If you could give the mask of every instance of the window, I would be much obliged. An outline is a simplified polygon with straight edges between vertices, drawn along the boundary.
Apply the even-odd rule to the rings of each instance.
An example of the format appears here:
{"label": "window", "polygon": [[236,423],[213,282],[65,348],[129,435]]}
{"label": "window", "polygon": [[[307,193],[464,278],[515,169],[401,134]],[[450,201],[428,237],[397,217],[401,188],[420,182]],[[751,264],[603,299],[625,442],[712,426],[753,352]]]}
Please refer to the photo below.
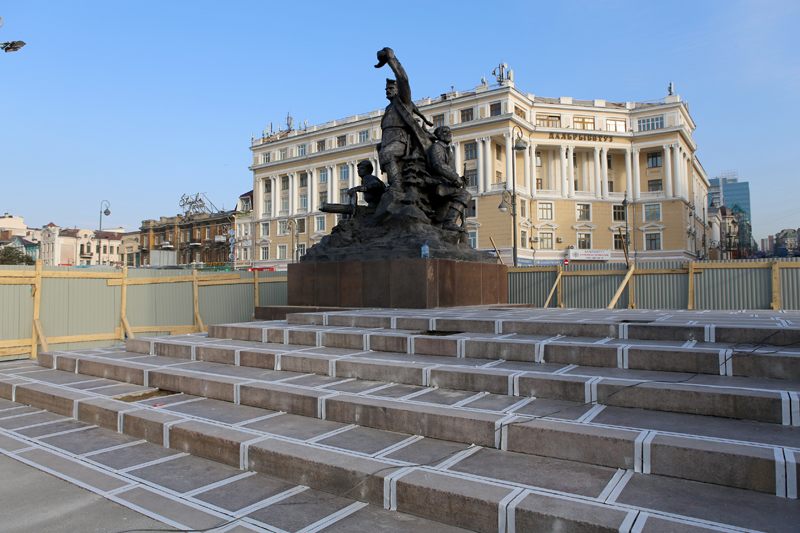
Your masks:
{"label": "window", "polygon": [[299,144],[297,148],[298,152],[298,156],[306,156],[306,144]]}
{"label": "window", "polygon": [[284,176],[282,177],[281,178],[281,190],[288,190],[289,188],[289,178],[288,176]]}
{"label": "window", "polygon": [[347,191],[340,191],[340,198],[339,203],[344,204],[348,204],[350,200],[350,197]]}
{"label": "window", "polygon": [[536,189],[539,190],[543,190],[543,178],[536,178]]}
{"label": "window", "polygon": [[[611,180],[609,180],[608,183],[608,191],[610,192],[614,192],[614,182]],[[577,185],[576,188],[577,190]]]}
{"label": "window", "polygon": [[542,167],[542,158],[541,153],[542,152],[538,151],[536,153],[536,166],[538,167]]}
{"label": "window", "polygon": [[661,233],[645,233],[645,246],[646,250],[661,250]]}
{"label": "window", "polygon": [[624,250],[624,237],[618,233],[614,233],[613,236],[613,246],[614,250]]}
{"label": "window", "polygon": [[582,204],[580,203],[576,205],[577,213],[577,221],[591,221],[591,204]]}
{"label": "window", "polygon": [[346,135],[342,135],[337,137],[337,147],[345,147],[346,145]]}
{"label": "window", "polygon": [[520,233],[520,244],[522,248],[527,248],[528,246],[528,240],[527,231],[523,229]]}
{"label": "window", "polygon": [[261,162],[262,164],[271,162],[270,161],[270,154],[269,152],[265,152],[261,154]]}
{"label": "window", "polygon": [[279,160],[283,160],[287,159],[287,149],[285,148],[283,148],[279,150]]}
{"label": "window", "polygon": [[287,245],[283,244],[284,245],[278,245],[278,259],[287,259]]}
{"label": "window", "polygon": [[647,168],[657,168],[662,167],[662,152],[656,152],[652,153],[647,153]]}
{"label": "window", "polygon": [[659,116],[638,119],[638,131],[646,131],[664,128],[664,116],[663,115]]}
{"label": "window", "polygon": [[465,122],[472,121],[474,116],[472,107],[467,109],[462,109],[460,113],[461,118],[461,122]]}
{"label": "window", "polygon": [[594,130],[594,117],[581,117],[577,116],[573,118],[573,125],[574,129],[587,130]]}
{"label": "window", "polygon": [[308,195],[306,194],[301,194],[303,195],[299,195],[299,207],[300,209],[307,210],[308,206]]}
{"label": "window", "polygon": [[319,193],[319,202],[320,206],[326,203],[327,203],[328,197],[327,193],[328,192],[324,191]]}
{"label": "window", "polygon": [[520,214],[521,216],[526,218],[527,216],[527,201],[521,198],[520,203]]}
{"label": "window", "polygon": [[612,210],[612,217],[613,221],[625,221],[626,219],[625,206],[621,205],[613,205]]}
{"label": "window", "polygon": [[108,248],[107,245],[103,245],[103,254],[107,254],[108,253],[107,248]]}
{"label": "window", "polygon": [[647,204],[644,206],[645,214],[645,221],[661,221],[660,210],[660,204]]}
{"label": "window", "polygon": [[349,166],[347,165],[343,165],[339,167],[339,179],[340,181],[349,180]]}
{"label": "window", "polygon": [[440,115],[435,115],[432,117],[432,121],[435,129],[439,127],[444,126],[444,114],[438,114]]}
{"label": "window", "polygon": [[607,169],[609,170],[613,170],[612,162],[612,158],[611,154],[608,154],[607,157]]}
{"label": "window", "polygon": [[295,219],[296,229],[297,234],[305,234],[306,232],[306,222],[305,218],[298,218],[300,219]]}
{"label": "window", "polygon": [[553,203],[549,202],[538,202],[538,220],[553,220]]}
{"label": "window", "polygon": [[148,236],[144,236],[143,241],[143,245],[145,249],[147,248],[149,244],[148,243],[149,238]]}
{"label": "window", "polygon": [[498,116],[502,114],[502,104],[499,102],[495,103],[490,104],[490,116]]}
{"label": "window", "polygon": [[606,130],[614,132],[622,132],[626,131],[626,121],[623,119],[606,119]]}
{"label": "window", "polygon": [[305,255],[306,249],[306,244],[304,243],[298,243],[297,246],[297,258],[301,257]]}
{"label": "window", "polygon": [[549,232],[541,233],[540,231],[539,236],[539,249],[553,249],[553,233]]}
{"label": "window", "polygon": [[653,192],[658,191],[662,191],[662,182],[661,178],[656,180],[648,180],[648,191]]}
{"label": "window", "polygon": [[465,176],[469,187],[477,187],[478,172],[477,169],[466,170]]}
{"label": "window", "polygon": [[84,255],[84,244],[81,244],[80,247],[80,255]]}
{"label": "window", "polygon": [[206,227],[206,234],[205,238],[208,239],[210,238],[210,227]]}
{"label": "window", "polygon": [[288,212],[289,208],[289,198],[287,197],[282,197],[281,200],[281,212]]}
{"label": "window", "polygon": [[264,202],[264,215],[267,216],[271,216],[272,210],[272,203],[271,199],[266,199]]}
{"label": "window", "polygon": [[501,171],[496,171],[495,174],[495,183],[499,183],[504,182],[503,175]]}
{"label": "window", "polygon": [[319,170],[319,183],[322,184],[327,183],[328,179],[328,173],[327,169],[324,168]]}
{"label": "window", "polygon": [[477,142],[472,142],[470,143],[465,143],[464,148],[465,160],[472,160],[477,159]]}
{"label": "window", "polygon": [[578,249],[591,249],[591,233],[578,233]]}
{"label": "window", "polygon": [[299,187],[307,187],[308,183],[308,174],[305,172],[301,172],[299,178]]}
{"label": "window", "polygon": [[500,145],[496,145],[495,148],[496,148],[495,153],[496,151],[496,160],[498,161],[502,161],[502,153],[503,151],[501,146]]}
{"label": "window", "polygon": [[319,140],[321,141],[317,141],[316,148],[317,152],[320,152],[325,151],[326,145],[326,141],[324,140]]}
{"label": "window", "polygon": [[368,142],[369,138],[369,130],[364,130],[359,132],[359,143],[364,143]]}
{"label": "window", "polygon": [[269,247],[270,246],[266,245],[261,247],[261,259],[264,260],[268,260],[269,258]]}
{"label": "window", "polygon": [[326,223],[325,216],[317,216],[316,219],[316,231],[318,232],[322,232],[326,231]]}
{"label": "window", "polygon": [[279,221],[278,222],[278,234],[279,236],[288,234],[289,233],[288,226],[288,221],[286,220],[281,220]]}
{"label": "window", "polygon": [[262,236],[265,237],[269,237],[270,235],[270,225],[267,221],[267,223],[263,223],[261,224],[261,228]]}
{"label": "window", "polygon": [[468,218],[472,218],[477,217],[477,200],[476,198],[472,198],[469,203],[466,210],[466,217]]}
{"label": "window", "polygon": [[525,111],[525,110],[520,107],[515,105],[514,108],[514,112],[517,116],[522,118],[523,119],[527,119],[527,115]]}
{"label": "window", "polygon": [[[242,249],[243,253],[243,260],[248,260],[249,253],[249,249],[248,248],[244,248]],[[200,252],[198,252],[198,262],[200,262]],[[208,258],[208,252],[206,252],[206,258]]]}
{"label": "window", "polygon": [[272,181],[270,180],[266,180],[264,184],[265,189],[265,193],[271,193],[272,191]]}
{"label": "window", "polygon": [[536,122],[537,126],[552,128],[561,128],[561,119],[560,115],[536,115]]}
{"label": "window", "polygon": [[477,231],[469,231],[468,233],[469,245],[473,248],[477,248],[478,244],[477,235]]}

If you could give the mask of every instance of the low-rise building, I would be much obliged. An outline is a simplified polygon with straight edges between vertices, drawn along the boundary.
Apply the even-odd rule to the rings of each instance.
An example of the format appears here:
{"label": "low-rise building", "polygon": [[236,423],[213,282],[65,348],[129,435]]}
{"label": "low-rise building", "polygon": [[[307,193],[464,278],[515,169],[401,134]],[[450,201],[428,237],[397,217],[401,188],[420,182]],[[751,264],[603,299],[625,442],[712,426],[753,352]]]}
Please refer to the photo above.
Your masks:
{"label": "low-rise building", "polygon": [[84,228],[80,229],[61,228],[52,222],[42,229],[42,239],[40,247],[40,254],[44,265],[59,266],[74,266],[103,265],[120,267],[122,263],[120,246],[121,242],[120,234],[114,232],[96,231]]}
{"label": "low-rise building", "polygon": [[[416,101],[418,108],[437,126],[448,125],[452,131],[456,168],[466,176],[473,197],[466,226],[471,246],[491,251],[495,242],[506,265],[511,263],[513,237],[516,232],[518,265],[546,264],[563,260],[624,261],[625,234],[630,237],[632,254],[640,261],[702,258],[708,255],[708,239],[704,245],[702,235],[710,231],[706,206],[708,178],[696,155],[697,146],[692,136],[695,126],[687,105],[675,94],[654,102],[614,102],[542,97],[520,91],[506,78],[495,86],[483,84],[468,92],[452,92]],[[331,231],[338,216],[319,211],[322,203],[347,203],[347,189],[359,183],[355,167],[360,160],[369,160],[382,180],[376,147],[380,142],[382,109],[302,129],[268,133],[251,141],[253,182],[253,234],[256,266],[283,268]],[[517,225],[513,227],[511,213],[498,211],[504,190],[517,194]],[[519,153],[513,148],[519,138],[526,147]]]}

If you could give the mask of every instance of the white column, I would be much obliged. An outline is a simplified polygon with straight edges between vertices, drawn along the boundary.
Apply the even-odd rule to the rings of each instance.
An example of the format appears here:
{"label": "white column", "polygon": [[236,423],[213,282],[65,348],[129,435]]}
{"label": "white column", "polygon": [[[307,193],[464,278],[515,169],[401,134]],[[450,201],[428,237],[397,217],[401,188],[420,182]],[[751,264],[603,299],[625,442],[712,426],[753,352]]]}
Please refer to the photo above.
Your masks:
{"label": "white column", "polygon": [[691,170],[689,166],[689,158],[688,154],[684,150],[683,155],[683,162],[682,169],[684,176],[684,189],[686,193],[685,197],[689,200],[693,197],[694,189],[693,185],[694,185],[692,177]]}
{"label": "white column", "polygon": [[476,139],[477,165],[477,178],[478,194],[482,194],[485,190],[485,177],[486,171],[484,163],[484,154],[483,139],[481,138]]}
{"label": "white column", "polygon": [[486,190],[491,192],[492,188],[492,184],[494,183],[495,176],[494,167],[494,155],[492,152],[492,144],[491,137],[487,137],[485,140],[486,158],[485,156],[486,174],[485,178],[486,182]]}
{"label": "white column", "polygon": [[328,175],[328,203],[338,203],[338,175],[336,175],[336,165],[329,165],[328,168],[329,177]]}
{"label": "white column", "polygon": [[289,181],[289,216],[295,215],[296,211],[296,200],[295,202],[296,186],[295,173],[287,173]]}
{"label": "white column", "polygon": [[628,201],[632,201],[633,191],[632,161],[631,160],[632,152],[631,148],[626,148],[625,155],[626,177],[626,189],[625,196]]}
{"label": "white column", "polygon": [[566,171],[568,183],[568,198],[575,198],[574,175],[573,157],[574,151],[574,147],[570,144],[567,148],[566,160],[567,162]]}
{"label": "white column", "polygon": [[514,155],[512,144],[513,144],[513,138],[511,133],[504,133],[505,141],[505,159],[506,189],[510,191],[512,187],[515,187],[516,181],[516,176],[513,176],[512,165],[512,158]]}
{"label": "white column", "polygon": [[600,160],[601,168],[601,178],[602,198],[607,200],[609,196],[608,193],[608,148],[604,146],[601,150],[601,156]]}
{"label": "white column", "polygon": [[307,190],[308,194],[308,200],[307,204],[308,208],[308,213],[313,213],[316,209],[316,189],[315,174],[314,169],[307,169],[308,179],[308,186]]}
{"label": "white column", "polygon": [[464,175],[463,160],[463,156],[462,149],[460,141],[458,142],[453,142],[452,147],[454,158],[455,164],[455,168],[458,175]]}
{"label": "white column", "polygon": [[581,191],[589,191],[588,161],[588,154],[584,150],[581,154]]}
{"label": "white column", "polygon": [[685,197],[683,186],[681,167],[681,154],[679,145],[675,144],[672,148],[673,158],[673,181],[674,193],[676,197]]}
{"label": "white column", "polygon": [[[547,186],[545,187],[549,190],[559,190],[559,188],[555,183],[555,159],[553,149],[545,151],[547,158],[547,173],[546,180]],[[560,179],[559,184],[560,186]]]}
{"label": "white column", "polygon": [[602,198],[601,171],[600,157],[601,153],[601,147],[594,147],[594,170],[595,196],[598,200]]}
{"label": "white column", "polygon": [[633,197],[634,201],[640,200],[641,195],[640,165],[640,156],[639,158],[640,149],[636,147],[633,151]]}
{"label": "white column", "polygon": [[348,163],[349,168],[348,175],[348,189],[356,186],[356,179],[358,178],[356,169],[357,161],[352,161]]}
{"label": "white column", "polygon": [[569,188],[567,181],[567,145],[560,145],[560,164],[561,162],[560,172],[561,194],[562,198],[566,198],[568,196]]}
{"label": "white column", "polygon": [[664,170],[664,190],[667,198],[673,198],[672,173],[672,162],[671,145],[663,145],[664,153],[663,161],[665,165]]}
{"label": "white column", "polygon": [[530,150],[528,146],[523,152],[524,182],[524,186],[530,195],[532,191],[531,184],[531,163]]}
{"label": "white column", "polygon": [[278,202],[279,194],[278,187],[279,183],[277,175],[271,178],[272,185],[271,186],[271,208],[270,217],[274,218],[279,209]]}
{"label": "white column", "polygon": [[530,183],[529,192],[532,198],[535,198],[537,195],[537,168],[536,164],[537,160],[536,153],[537,145],[533,143],[530,146],[529,161],[529,165]]}

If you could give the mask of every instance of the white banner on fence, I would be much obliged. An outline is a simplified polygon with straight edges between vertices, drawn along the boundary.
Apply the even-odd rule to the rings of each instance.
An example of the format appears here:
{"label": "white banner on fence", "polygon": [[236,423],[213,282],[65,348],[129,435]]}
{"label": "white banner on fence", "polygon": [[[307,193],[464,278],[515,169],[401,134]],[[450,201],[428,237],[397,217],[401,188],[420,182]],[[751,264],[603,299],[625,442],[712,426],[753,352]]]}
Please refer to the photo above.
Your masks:
{"label": "white banner on fence", "polygon": [[607,261],[611,259],[611,250],[577,249],[568,249],[568,259],[573,260],[584,260]]}

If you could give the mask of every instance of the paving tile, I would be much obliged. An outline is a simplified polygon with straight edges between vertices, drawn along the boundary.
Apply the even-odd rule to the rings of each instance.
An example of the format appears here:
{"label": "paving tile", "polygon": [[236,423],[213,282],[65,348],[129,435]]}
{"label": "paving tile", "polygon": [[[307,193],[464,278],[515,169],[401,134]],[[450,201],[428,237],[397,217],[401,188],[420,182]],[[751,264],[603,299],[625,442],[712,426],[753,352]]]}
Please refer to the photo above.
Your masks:
{"label": "paving tile", "polygon": [[235,512],[296,487],[295,485],[276,479],[258,474],[250,476],[195,495],[194,498],[232,512]]}
{"label": "paving tile", "polygon": [[351,500],[315,490],[309,489],[307,490],[247,515],[260,522],[283,529],[288,532],[293,533],[334,513],[352,504]]}
{"label": "paving tile", "polygon": [[486,394],[478,399],[470,402],[464,406],[467,408],[481,409],[501,412],[515,404],[521,401],[521,398],[512,396],[493,394]]}
{"label": "paving tile", "polygon": [[362,427],[356,427],[346,431],[318,441],[321,444],[334,447],[367,454],[373,454],[378,452],[409,438],[410,435],[388,431]]}
{"label": "paving tile", "polygon": [[426,389],[426,387],[400,384],[395,384],[395,385],[364,395],[367,396],[385,398],[398,398]]}
{"label": "paving tile", "polygon": [[296,415],[286,413],[267,419],[244,425],[243,427],[301,440],[306,440],[343,427],[347,424]]}
{"label": "paving tile", "polygon": [[130,471],[129,474],[179,493],[187,492],[240,474],[241,470],[205,459],[192,456],[185,456],[176,459]]}
{"label": "paving tile", "polygon": [[235,424],[260,417],[275,413],[274,411],[247,406],[234,404],[220,400],[208,399],[200,400],[173,406],[168,405],[163,407],[162,410],[178,414],[185,414],[229,424]]}
{"label": "paving tile", "polygon": [[178,454],[179,452],[159,445],[148,442],[142,442],[138,444],[91,455],[89,459],[115,470],[120,470]]}
{"label": "paving tile", "polygon": [[31,445],[24,441],[16,439],[12,437],[0,434],[0,450],[4,450],[10,452],[29,447]]}
{"label": "paving tile", "polygon": [[60,416],[61,420],[51,424],[15,430],[18,434],[33,438],[37,438],[43,436],[53,434],[59,432],[91,427],[91,425],[71,419],[66,419]]}
{"label": "paving tile", "polygon": [[461,391],[446,389],[435,389],[414,398],[415,401],[441,405],[451,405],[471,397],[475,396],[476,393],[471,391]]}
{"label": "paving tile", "polygon": [[376,532],[387,533],[407,533],[412,531],[423,533],[465,533],[469,530],[463,529],[407,514],[390,511],[371,505],[361,509],[350,515],[318,531],[329,533]]}
{"label": "paving tile", "polygon": [[367,380],[355,379],[354,380],[346,381],[326,387],[326,390],[336,391],[356,394],[387,384],[383,382]]}
{"label": "paving tile", "polygon": [[515,410],[515,414],[522,414],[540,417],[548,417],[571,420],[578,419],[590,409],[594,406],[581,403],[562,400],[554,400],[539,398]]}
{"label": "paving tile", "polygon": [[617,499],[617,503],[633,505],[655,510],[772,533],[794,531],[800,521],[800,500],[788,499],[751,491],[653,475],[635,474],[629,481]]}
{"label": "paving tile", "polygon": [[134,442],[139,439],[98,427],[78,432],[68,433],[47,438],[40,439],[42,442],[59,449],[78,455],[80,455],[123,444]]}
{"label": "paving tile", "polygon": [[185,528],[196,530],[204,530],[218,526],[228,521],[228,518],[219,517],[190,505],[157,492],[147,487],[137,487],[117,494],[114,499],[133,505],[135,509],[158,519],[162,517],[180,525]]}
{"label": "paving tile", "polygon": [[18,456],[40,466],[78,481],[103,492],[117,489],[130,484],[128,480],[120,479],[79,462],[70,460],[63,457],[42,449],[35,449],[19,453]]}
{"label": "paving tile", "polygon": [[416,465],[425,466],[434,466],[471,446],[467,444],[428,438],[424,438],[384,456],[387,458],[408,462]]}
{"label": "paving tile", "polygon": [[340,378],[318,375],[312,375],[293,379],[286,384],[310,387],[317,387],[334,383],[339,383],[345,380],[344,378]]}

